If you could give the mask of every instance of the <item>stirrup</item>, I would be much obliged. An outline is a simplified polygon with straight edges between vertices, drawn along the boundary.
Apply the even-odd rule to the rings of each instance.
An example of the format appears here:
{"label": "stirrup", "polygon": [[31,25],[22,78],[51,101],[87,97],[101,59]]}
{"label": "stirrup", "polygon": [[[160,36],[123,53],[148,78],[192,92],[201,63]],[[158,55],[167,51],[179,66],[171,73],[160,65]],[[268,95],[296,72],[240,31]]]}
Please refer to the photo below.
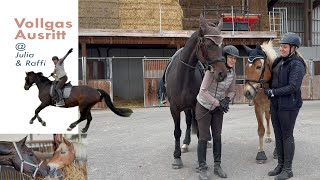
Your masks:
{"label": "stirrup", "polygon": [[64,104],[66,103],[62,100],[58,102],[54,105],[58,107],[66,105]]}

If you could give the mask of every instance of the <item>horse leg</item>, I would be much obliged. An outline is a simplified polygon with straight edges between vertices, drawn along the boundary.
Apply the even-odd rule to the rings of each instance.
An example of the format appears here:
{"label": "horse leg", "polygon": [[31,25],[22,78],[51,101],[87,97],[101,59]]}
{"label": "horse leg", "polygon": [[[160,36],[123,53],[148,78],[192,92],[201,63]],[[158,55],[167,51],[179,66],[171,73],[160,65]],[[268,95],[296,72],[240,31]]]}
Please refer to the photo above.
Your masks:
{"label": "horse leg", "polygon": [[187,109],[189,110],[184,110],[185,114],[186,122],[187,128],[185,134],[185,139],[183,140],[183,144],[181,148],[181,152],[184,153],[188,152],[188,147],[191,141],[191,130],[192,118],[193,118],[192,116],[191,109]]}
{"label": "horse leg", "polygon": [[92,116],[90,110],[87,112],[87,118],[86,116],[87,121],[86,126],[82,129],[82,133],[86,133],[90,125],[92,118]]}
{"label": "horse leg", "polygon": [[41,110],[48,106],[48,105],[49,104],[45,103],[42,102],[38,107],[37,109],[36,107],[35,114],[29,122],[30,124],[34,124],[33,123],[36,118],[38,118],[39,122],[44,126],[46,126],[46,125],[45,121],[42,120],[38,114],[39,114]]}
{"label": "horse leg", "polygon": [[80,108],[80,116],[79,120],[76,121],[71,124],[70,125],[68,129],[66,130],[70,131],[75,127],[81,122],[85,120],[87,117],[87,113],[88,109],[87,108],[85,109],[80,107],[79,110]]}
{"label": "horse leg", "polygon": [[175,109],[171,104],[170,109],[174,121],[175,127],[174,133],[175,139],[175,143],[174,158],[174,162],[172,164],[172,168],[175,169],[179,169],[183,167],[183,164],[181,158],[180,140],[181,135],[180,122],[180,112],[179,112],[176,107]]}
{"label": "horse leg", "polygon": [[271,137],[270,124],[270,113],[271,112],[267,111],[265,113],[266,124],[267,128],[266,133],[266,137],[265,142],[267,143],[271,143],[272,141]]}
{"label": "horse leg", "polygon": [[260,109],[255,106],[255,111],[256,117],[258,124],[258,129],[259,143],[259,147],[258,152],[256,158],[257,162],[261,164],[262,162],[263,164],[266,159],[267,161],[267,158],[265,154],[264,149],[263,138],[265,133],[265,129],[263,123],[263,113]]}

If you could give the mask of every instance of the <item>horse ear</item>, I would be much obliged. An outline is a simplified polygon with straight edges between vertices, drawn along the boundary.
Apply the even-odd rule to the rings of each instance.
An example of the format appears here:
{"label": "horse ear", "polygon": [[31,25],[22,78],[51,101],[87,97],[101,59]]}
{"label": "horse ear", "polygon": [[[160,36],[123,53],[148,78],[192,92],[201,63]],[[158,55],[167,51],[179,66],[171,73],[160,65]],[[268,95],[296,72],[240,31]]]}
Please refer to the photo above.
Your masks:
{"label": "horse ear", "polygon": [[257,42],[256,46],[257,50],[262,51],[262,48],[259,42],[258,44]]}
{"label": "horse ear", "polygon": [[199,25],[199,36],[203,37],[205,33],[208,26],[208,24],[206,23],[205,19],[202,14],[200,14]]}
{"label": "horse ear", "polygon": [[220,32],[223,26],[223,18],[220,18],[219,23],[217,27],[217,28]]}
{"label": "horse ear", "polygon": [[27,137],[28,136],[25,137],[18,142],[20,145],[25,145],[25,144]]}
{"label": "horse ear", "polygon": [[243,44],[242,44],[244,48],[246,51],[246,52],[248,56],[251,52],[253,50],[249,47]]}
{"label": "horse ear", "polygon": [[71,146],[71,142],[64,138],[63,139],[64,143],[68,146]]}

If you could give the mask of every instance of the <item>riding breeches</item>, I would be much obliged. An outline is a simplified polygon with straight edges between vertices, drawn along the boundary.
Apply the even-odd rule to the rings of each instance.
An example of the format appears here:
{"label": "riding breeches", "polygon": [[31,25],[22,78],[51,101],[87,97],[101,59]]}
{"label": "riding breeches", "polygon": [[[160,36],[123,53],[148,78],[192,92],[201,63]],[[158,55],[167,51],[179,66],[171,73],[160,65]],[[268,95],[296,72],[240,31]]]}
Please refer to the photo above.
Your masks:
{"label": "riding breeches", "polygon": [[55,88],[56,89],[61,89],[64,85],[68,79],[68,77],[66,76],[64,76],[60,78]]}
{"label": "riding breeches", "polygon": [[199,140],[209,141],[211,140],[210,127],[211,126],[212,137],[213,139],[213,143],[221,143],[221,138],[223,119],[223,113],[221,110],[217,109],[213,111],[210,111],[197,102],[195,112],[199,130]]}
{"label": "riding breeches", "polygon": [[293,133],[296,120],[297,117],[299,112],[299,109],[295,110],[280,110],[276,107],[275,106],[271,106],[271,118],[274,130],[275,135],[277,139],[285,140],[286,139],[290,137],[293,137]]}

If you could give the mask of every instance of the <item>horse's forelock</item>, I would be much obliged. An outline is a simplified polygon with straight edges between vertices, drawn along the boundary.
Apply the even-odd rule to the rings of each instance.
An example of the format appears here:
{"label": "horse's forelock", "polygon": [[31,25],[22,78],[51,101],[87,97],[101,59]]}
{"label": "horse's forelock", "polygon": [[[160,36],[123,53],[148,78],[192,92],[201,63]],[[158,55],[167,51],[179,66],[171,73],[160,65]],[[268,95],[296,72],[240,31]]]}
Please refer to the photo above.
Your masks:
{"label": "horse's forelock", "polygon": [[274,49],[272,41],[270,41],[266,42],[268,41],[264,42],[261,46],[266,55],[269,59],[271,63],[271,65],[272,65],[274,61],[277,57],[277,54],[275,50]]}

